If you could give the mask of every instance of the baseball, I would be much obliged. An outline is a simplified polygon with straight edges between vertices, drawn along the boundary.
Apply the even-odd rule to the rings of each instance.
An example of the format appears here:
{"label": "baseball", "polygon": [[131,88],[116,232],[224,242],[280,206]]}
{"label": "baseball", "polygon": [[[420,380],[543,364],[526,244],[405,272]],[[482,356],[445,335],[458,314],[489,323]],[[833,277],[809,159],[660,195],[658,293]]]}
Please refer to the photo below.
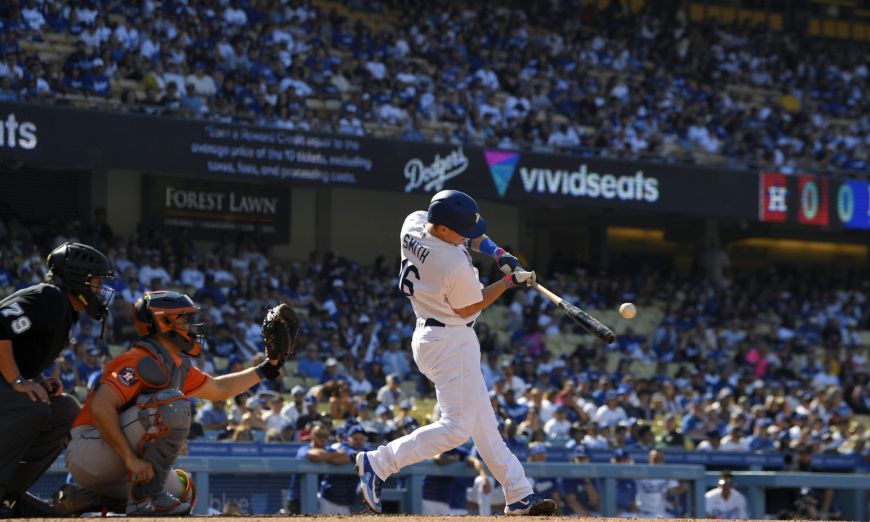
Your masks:
{"label": "baseball", "polygon": [[623,303],[619,308],[619,312],[622,317],[628,319],[634,318],[637,312],[635,305],[631,303]]}

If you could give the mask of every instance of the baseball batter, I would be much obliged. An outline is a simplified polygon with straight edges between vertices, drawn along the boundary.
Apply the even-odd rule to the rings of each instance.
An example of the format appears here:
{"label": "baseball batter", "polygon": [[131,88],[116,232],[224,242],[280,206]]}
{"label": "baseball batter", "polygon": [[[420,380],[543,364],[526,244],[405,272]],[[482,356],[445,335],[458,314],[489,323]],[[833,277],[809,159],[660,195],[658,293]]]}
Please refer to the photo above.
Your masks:
{"label": "baseball batter", "polygon": [[[404,466],[420,462],[464,444],[471,437],[488,468],[504,489],[507,515],[553,515],[556,508],[556,502],[535,495],[520,463],[501,438],[480,368],[480,346],[473,328],[474,322],[482,310],[492,303],[507,289],[519,285],[528,287],[536,274],[521,267],[517,259],[498,247],[484,235],[487,226],[474,200],[462,192],[447,190],[434,195],[427,212],[414,212],[405,219],[400,236],[402,258],[398,286],[411,302],[417,316],[417,325],[412,340],[412,354],[421,372],[435,384],[441,415],[439,420],[373,451],[357,453],[354,457],[365,503],[375,512],[381,512],[381,491],[385,480]],[[504,278],[485,288],[480,284],[477,270],[472,265],[468,248],[491,255],[506,274]]]}
{"label": "baseball batter", "polygon": [[192,323],[199,310],[188,296],[173,291],[147,292],[135,305],[134,322],[141,337],[132,349],[109,363],[98,386],[88,397],[85,406],[74,423],[65,457],[67,468],[78,485],[66,484],[57,495],[55,511],[58,516],[80,513],[104,506],[131,516],[187,515],[196,503],[196,488],[184,471],[172,469],[187,438],[191,417],[188,396],[212,401],[225,400],[260,382],[263,378],[276,379],[280,373],[275,361],[264,361],[262,365],[213,379],[191,365],[188,355],[196,356],[202,349],[201,324]]}

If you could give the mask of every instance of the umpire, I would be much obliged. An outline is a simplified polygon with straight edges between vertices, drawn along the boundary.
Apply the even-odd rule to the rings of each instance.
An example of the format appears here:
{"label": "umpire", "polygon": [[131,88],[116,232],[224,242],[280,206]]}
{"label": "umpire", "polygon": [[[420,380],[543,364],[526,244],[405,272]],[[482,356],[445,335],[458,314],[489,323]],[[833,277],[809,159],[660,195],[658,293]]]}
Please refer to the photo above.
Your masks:
{"label": "umpire", "polygon": [[103,285],[104,278],[114,278],[106,257],[94,248],[79,243],[65,243],[50,254],[45,282],[19,291],[0,302],[0,399],[0,425],[4,429],[0,441],[0,518],[45,516],[52,507],[26,492],[63,451],[69,431],[80,409],[72,396],[63,394],[63,387],[58,379],[44,377],[43,372],[49,368],[67,344],[71,328],[82,310],[95,320],[103,321],[103,331],[113,290]]}

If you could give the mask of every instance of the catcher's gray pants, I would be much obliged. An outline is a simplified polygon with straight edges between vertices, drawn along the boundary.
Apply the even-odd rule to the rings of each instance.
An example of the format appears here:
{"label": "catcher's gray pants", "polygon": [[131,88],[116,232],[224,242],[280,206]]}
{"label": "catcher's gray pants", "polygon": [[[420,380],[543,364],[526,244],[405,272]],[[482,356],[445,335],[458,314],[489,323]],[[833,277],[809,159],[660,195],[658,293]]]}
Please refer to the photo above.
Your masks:
{"label": "catcher's gray pants", "polygon": [[74,398],[65,394],[50,398],[50,404],[46,404],[38,400],[33,402],[28,395],[11,389],[5,379],[0,378],[0,504],[2,504],[4,492],[10,498],[18,498],[28,490],[44,473],[63,451],[65,440],[80,409]]}
{"label": "catcher's gray pants", "polygon": [[[72,432],[72,438],[65,455],[66,465],[74,480],[87,490],[112,498],[127,501],[131,486],[128,475],[128,471],[123,460],[101,436],[95,426],[77,426]],[[121,429],[137,456],[139,452],[139,447],[146,432],[138,417],[140,407],[132,406],[119,414]],[[183,495],[186,489],[176,472],[170,471],[163,490],[179,498]],[[150,409],[152,424],[155,409]]]}

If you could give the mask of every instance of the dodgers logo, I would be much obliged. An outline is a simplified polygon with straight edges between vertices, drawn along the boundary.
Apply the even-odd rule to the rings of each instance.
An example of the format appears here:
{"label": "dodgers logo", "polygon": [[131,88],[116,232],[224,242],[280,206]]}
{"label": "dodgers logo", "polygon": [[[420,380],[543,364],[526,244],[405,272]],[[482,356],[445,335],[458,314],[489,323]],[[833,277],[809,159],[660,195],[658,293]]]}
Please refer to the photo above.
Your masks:
{"label": "dodgers logo", "polygon": [[138,382],[138,379],[135,372],[134,368],[128,366],[119,371],[118,376],[118,380],[123,386],[131,387]]}

